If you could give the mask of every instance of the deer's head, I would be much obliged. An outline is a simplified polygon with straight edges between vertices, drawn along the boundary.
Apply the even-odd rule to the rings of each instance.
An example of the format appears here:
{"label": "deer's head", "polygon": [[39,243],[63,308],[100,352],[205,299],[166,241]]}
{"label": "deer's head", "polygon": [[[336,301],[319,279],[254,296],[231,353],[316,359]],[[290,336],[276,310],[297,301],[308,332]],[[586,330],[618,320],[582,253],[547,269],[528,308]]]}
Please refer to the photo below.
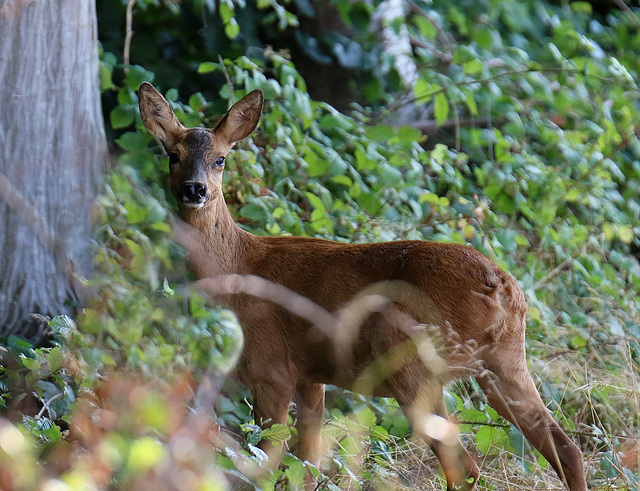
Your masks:
{"label": "deer's head", "polygon": [[170,186],[181,210],[201,208],[221,194],[222,175],[226,156],[235,143],[249,136],[257,126],[263,106],[263,96],[260,90],[252,91],[234,105],[214,129],[196,128],[186,128],[179,121],[168,102],[151,84],[144,82],[139,88],[139,104],[142,121],[146,129],[164,145],[170,160]]}

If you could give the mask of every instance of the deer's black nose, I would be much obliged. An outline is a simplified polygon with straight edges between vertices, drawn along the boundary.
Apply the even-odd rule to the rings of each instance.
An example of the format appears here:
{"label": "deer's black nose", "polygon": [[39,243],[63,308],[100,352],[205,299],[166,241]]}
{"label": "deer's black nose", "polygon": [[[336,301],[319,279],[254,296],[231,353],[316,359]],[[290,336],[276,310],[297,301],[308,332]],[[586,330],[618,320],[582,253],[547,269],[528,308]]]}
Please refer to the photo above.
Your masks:
{"label": "deer's black nose", "polygon": [[207,194],[207,188],[205,184],[200,182],[184,182],[182,191],[183,195],[183,201],[189,203],[201,203],[205,201]]}

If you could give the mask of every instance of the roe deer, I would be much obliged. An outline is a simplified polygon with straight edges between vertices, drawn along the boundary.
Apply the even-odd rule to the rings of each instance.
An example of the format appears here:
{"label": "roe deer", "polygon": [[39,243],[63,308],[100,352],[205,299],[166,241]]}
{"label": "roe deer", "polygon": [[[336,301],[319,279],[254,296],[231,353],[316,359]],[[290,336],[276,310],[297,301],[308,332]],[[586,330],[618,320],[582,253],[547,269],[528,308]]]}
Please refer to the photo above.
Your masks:
{"label": "roe deer", "polygon": [[[139,92],[140,112],[145,129],[162,142],[170,158],[170,186],[183,220],[199,232],[200,249],[205,255],[194,260],[193,268],[200,278],[233,274],[257,276],[284,287],[316,303],[329,312],[337,312],[375,284],[392,282],[406,284],[423,295],[402,295],[366,318],[351,345],[352,353],[348,362],[339,356],[335,341],[312,330],[312,323],[267,300],[241,294],[225,296],[225,300],[237,314],[246,339],[241,363],[253,398],[256,422],[286,423],[290,401],[296,397],[299,434],[297,455],[316,464],[321,456],[320,436],[324,407],[324,383],[352,389],[368,366],[380,357],[411,340],[421,325],[438,326],[444,346],[447,381],[468,375],[475,377],[495,411],[514,424],[548,461],[570,491],[587,490],[581,451],[556,423],[542,401],[526,366],[525,339],[526,300],[516,281],[478,251],[468,246],[420,241],[405,241],[365,244],[344,244],[316,238],[255,236],[236,226],[221,192],[225,158],[235,143],[249,136],[258,124],[264,100],[261,90],[252,91],[234,105],[214,129],[185,128],[176,117],[169,103],[149,83],[142,83]],[[396,398],[418,434],[433,448],[443,467],[448,489],[474,489],[480,470],[456,437],[454,442],[426,424],[419,407],[422,403],[446,429],[447,425],[440,376],[434,375],[416,340],[414,347],[367,392]]]}

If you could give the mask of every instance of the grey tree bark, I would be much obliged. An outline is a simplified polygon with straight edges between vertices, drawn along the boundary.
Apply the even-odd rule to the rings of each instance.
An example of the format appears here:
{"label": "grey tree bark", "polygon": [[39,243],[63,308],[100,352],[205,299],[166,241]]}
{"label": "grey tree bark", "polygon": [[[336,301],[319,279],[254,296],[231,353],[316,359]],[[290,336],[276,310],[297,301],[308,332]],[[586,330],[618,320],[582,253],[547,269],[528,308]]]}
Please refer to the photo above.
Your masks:
{"label": "grey tree bark", "polygon": [[106,145],[99,91],[99,64],[95,4],[93,0],[0,0],[0,337],[17,334],[32,338],[41,336],[42,327],[30,314],[52,315],[72,313],[80,298],[79,278],[90,271],[91,264],[89,211],[96,193],[100,172],[106,160]]}

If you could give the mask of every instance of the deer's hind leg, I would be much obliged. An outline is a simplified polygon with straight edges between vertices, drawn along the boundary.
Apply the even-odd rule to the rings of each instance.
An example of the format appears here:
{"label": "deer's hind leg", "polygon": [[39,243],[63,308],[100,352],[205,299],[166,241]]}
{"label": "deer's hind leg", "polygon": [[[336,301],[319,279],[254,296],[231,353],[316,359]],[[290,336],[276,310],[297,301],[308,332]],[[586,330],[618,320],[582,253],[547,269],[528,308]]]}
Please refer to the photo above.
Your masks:
{"label": "deer's hind leg", "polygon": [[470,490],[474,488],[480,472],[478,466],[460,442],[455,425],[449,421],[445,410],[443,389],[446,379],[446,363],[438,354],[436,346],[437,342],[424,327],[416,326],[414,319],[393,306],[384,310],[374,321],[372,344],[379,376],[384,377],[385,382],[400,405],[412,426],[414,433],[421,437],[433,450],[440,462],[447,481],[447,490]]}
{"label": "deer's hind leg", "polygon": [[544,404],[526,367],[524,343],[520,339],[513,342],[506,340],[496,346],[484,361],[485,371],[475,377],[486,395],[490,404],[500,415],[514,424],[534,447],[544,456],[570,491],[586,491],[587,486],[584,474],[582,453],[577,446],[566,434],[552,417]]}

